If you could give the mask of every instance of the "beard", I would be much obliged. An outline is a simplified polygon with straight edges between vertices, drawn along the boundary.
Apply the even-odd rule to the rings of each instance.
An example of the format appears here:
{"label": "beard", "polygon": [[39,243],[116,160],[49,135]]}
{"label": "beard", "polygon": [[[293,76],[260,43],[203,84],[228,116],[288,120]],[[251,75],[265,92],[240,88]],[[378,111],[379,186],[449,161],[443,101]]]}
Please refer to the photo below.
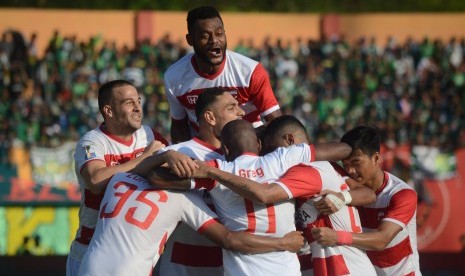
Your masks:
{"label": "beard", "polygon": [[225,58],[226,54],[227,44],[226,41],[223,46],[224,47],[220,47],[221,49],[222,54],[221,58],[215,59],[213,59],[208,56],[208,52],[200,48],[195,44],[194,43],[193,47],[195,54],[201,61],[210,66],[216,66],[221,64]]}

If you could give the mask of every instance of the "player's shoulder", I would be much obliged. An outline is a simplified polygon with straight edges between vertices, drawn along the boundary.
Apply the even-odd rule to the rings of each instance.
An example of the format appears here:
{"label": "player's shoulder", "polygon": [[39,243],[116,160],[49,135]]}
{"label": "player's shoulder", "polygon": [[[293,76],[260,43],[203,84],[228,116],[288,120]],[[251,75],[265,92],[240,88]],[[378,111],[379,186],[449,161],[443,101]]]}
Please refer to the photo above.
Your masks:
{"label": "player's shoulder", "polygon": [[101,129],[99,128],[101,127],[97,127],[87,132],[79,139],[78,144],[85,142],[97,142],[102,140],[105,139],[105,135]]}
{"label": "player's shoulder", "polygon": [[393,195],[399,192],[404,190],[408,191],[412,191],[415,192],[415,190],[409,185],[404,181],[398,177],[390,173],[386,172],[385,172],[389,179],[388,180],[388,188],[391,195]]}
{"label": "player's shoulder", "polygon": [[246,64],[253,68],[254,68],[260,63],[244,55],[228,50],[226,52],[227,58],[233,60],[235,64],[236,63],[240,62],[238,63]]}
{"label": "player's shoulder", "polygon": [[183,71],[190,67],[186,66],[186,65],[190,64],[193,54],[193,53],[189,53],[171,65],[169,66],[164,75],[166,79],[170,79],[175,78],[179,75],[180,71]]}

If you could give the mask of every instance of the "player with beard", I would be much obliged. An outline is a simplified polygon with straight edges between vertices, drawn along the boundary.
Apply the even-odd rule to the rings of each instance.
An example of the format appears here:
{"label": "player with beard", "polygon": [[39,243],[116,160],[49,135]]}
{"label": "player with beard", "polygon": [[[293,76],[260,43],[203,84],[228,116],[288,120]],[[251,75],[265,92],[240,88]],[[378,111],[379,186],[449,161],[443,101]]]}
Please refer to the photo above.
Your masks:
{"label": "player with beard", "polygon": [[245,112],[244,118],[256,127],[262,125],[261,116],[266,122],[281,115],[278,103],[272,90],[268,74],[261,64],[242,55],[227,50],[227,42],[225,30],[222,19],[218,11],[212,7],[199,7],[189,11],[187,18],[188,32],[186,39],[189,45],[193,47],[195,53],[187,55],[171,66],[165,73],[165,90],[170,106],[172,120],[171,129],[171,135],[173,143],[185,141],[198,134],[198,125],[195,113],[196,98],[207,88],[218,87],[225,87],[238,100],[241,107]]}

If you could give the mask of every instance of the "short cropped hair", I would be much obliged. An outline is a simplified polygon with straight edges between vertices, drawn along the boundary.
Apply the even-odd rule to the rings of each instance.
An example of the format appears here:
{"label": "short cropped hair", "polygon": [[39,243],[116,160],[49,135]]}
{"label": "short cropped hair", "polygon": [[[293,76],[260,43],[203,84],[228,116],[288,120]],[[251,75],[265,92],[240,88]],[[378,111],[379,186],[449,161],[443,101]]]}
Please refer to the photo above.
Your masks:
{"label": "short cropped hair", "polygon": [[341,141],[352,147],[352,151],[360,150],[365,154],[372,157],[375,153],[380,151],[380,137],[379,133],[377,129],[373,127],[363,126],[359,126],[352,129],[345,133],[341,139]]}
{"label": "short cropped hair", "polygon": [[99,109],[102,115],[104,115],[103,110],[104,106],[109,104],[111,100],[112,96],[112,93],[113,89],[118,87],[125,86],[132,86],[134,85],[130,82],[125,80],[114,80],[104,84],[99,88],[98,93],[98,103]]}
{"label": "short cropped hair", "polygon": [[213,88],[208,88],[203,91],[198,97],[195,107],[195,112],[197,119],[197,121],[199,121],[201,117],[210,106],[215,102],[217,97],[223,94],[228,91],[228,89],[223,87],[211,87]]}
{"label": "short cropped hair", "polygon": [[263,134],[263,139],[268,139],[273,138],[277,136],[282,136],[286,134],[290,131],[293,133],[297,133],[299,131],[304,135],[305,135],[308,141],[308,135],[307,137],[305,126],[295,117],[291,115],[283,115],[272,119],[268,125],[267,125]]}
{"label": "short cropped hair", "polygon": [[193,9],[188,12],[187,19],[187,25],[188,31],[191,35],[193,32],[195,23],[199,20],[215,18],[219,18],[223,24],[223,21],[217,9],[213,7],[209,6],[202,6]]}

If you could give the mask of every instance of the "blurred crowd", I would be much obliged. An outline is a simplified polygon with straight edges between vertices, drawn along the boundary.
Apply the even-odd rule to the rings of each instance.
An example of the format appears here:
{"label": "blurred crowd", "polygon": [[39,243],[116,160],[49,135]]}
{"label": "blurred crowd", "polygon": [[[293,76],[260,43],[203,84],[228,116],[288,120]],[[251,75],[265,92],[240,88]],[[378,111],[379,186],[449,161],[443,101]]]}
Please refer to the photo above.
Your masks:
{"label": "blurred crowd", "polygon": [[[465,145],[465,40],[455,38],[445,41],[425,39],[421,41],[409,39],[402,43],[390,37],[387,42],[381,43],[371,38],[360,38],[356,44],[348,44],[342,36],[318,40],[274,41],[267,39],[257,46],[253,41],[242,41],[231,49],[261,62],[268,71],[274,91],[284,113],[296,115],[306,126],[313,141],[338,141],[344,132],[357,125],[375,125],[382,131],[384,143],[390,146],[405,144],[434,146],[449,152]],[[139,88],[144,103],[145,123],[169,138],[169,108],[163,89],[163,74],[167,67],[191,50],[172,40],[168,34],[155,44],[147,40],[139,43],[133,48],[124,47],[120,48],[98,36],[92,38],[88,41],[81,41],[74,37],[62,36],[58,31],[52,36],[44,53],[38,53],[35,33],[28,37],[14,30],[5,30],[0,40],[0,163],[8,163],[8,151],[14,145],[53,147],[69,140],[77,141],[82,134],[99,125],[102,119],[98,109],[97,98],[98,87],[107,81],[119,78],[130,80]]]}

